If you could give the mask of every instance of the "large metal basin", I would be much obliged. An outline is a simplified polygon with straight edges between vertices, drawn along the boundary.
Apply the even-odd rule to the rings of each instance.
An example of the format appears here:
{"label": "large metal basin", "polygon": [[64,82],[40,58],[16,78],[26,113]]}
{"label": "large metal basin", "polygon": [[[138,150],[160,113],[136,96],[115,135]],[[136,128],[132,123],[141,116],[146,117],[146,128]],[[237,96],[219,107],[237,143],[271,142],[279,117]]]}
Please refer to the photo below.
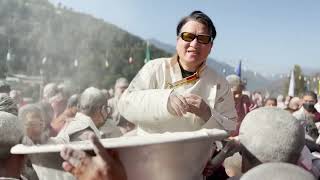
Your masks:
{"label": "large metal basin", "polygon": [[[157,134],[153,134],[142,136],[121,137],[101,140],[102,144],[107,148],[117,150],[126,170],[129,180],[199,180],[202,178],[201,174],[212,153],[212,146],[215,141],[221,140],[227,137],[227,132],[220,130],[212,130],[202,129],[202,130],[191,132],[184,132]],[[61,171],[61,165],[62,159],[58,156],[64,145],[47,145],[31,146],[17,145],[10,150],[15,154],[28,154],[31,158],[34,168],[41,179],[72,179],[72,177]],[[87,141],[83,141],[69,144],[67,145],[75,148],[85,150],[92,150],[92,145]]]}

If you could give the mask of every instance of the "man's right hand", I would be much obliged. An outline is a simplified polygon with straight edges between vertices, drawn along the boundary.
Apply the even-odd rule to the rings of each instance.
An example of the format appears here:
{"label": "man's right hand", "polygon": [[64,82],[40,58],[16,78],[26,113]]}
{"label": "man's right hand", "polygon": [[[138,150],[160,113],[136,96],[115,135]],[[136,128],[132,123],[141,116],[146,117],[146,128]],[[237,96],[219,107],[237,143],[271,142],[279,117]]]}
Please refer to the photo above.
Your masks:
{"label": "man's right hand", "polygon": [[169,97],[167,106],[168,110],[172,115],[181,116],[182,116],[188,112],[189,106],[185,98],[182,96],[173,92],[172,92]]}
{"label": "man's right hand", "polygon": [[61,157],[65,160],[62,165],[63,169],[68,172],[72,174],[79,180],[127,180],[127,177],[125,169],[116,151],[105,149],[101,143],[93,133],[90,135],[90,139],[93,145],[94,151],[96,155],[92,156],[87,155],[84,151],[78,150],[73,149],[69,147],[64,148],[60,153]]}

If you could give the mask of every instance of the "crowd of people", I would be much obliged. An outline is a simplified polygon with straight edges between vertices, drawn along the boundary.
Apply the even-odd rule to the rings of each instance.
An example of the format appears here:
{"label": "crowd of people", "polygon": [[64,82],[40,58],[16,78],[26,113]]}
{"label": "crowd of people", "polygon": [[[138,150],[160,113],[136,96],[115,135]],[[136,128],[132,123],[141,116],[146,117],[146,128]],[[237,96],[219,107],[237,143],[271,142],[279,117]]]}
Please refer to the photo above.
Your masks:
{"label": "crowd of people", "polygon": [[230,75],[225,78],[206,65],[206,60],[213,47],[213,42],[216,36],[216,30],[210,18],[201,11],[194,11],[179,22],[176,30],[177,40],[176,48],[177,52],[173,57],[156,59],[145,64],[130,84],[126,78],[120,78],[115,82],[114,93],[108,90],[89,87],[80,93],[74,93],[73,88],[61,83],[49,83],[44,87],[41,100],[36,103],[24,103],[19,90],[12,90],[7,86],[0,87],[0,177],[5,177],[29,179],[40,179],[33,169],[31,160],[27,156],[10,154],[9,150],[13,146],[20,143],[27,145],[48,144],[67,144],[71,142],[89,140],[93,143],[95,155],[88,154],[83,151],[66,147],[61,152],[61,156],[64,160],[62,167],[78,179],[93,180],[124,180],[128,179],[123,163],[119,158],[117,152],[104,148],[98,139],[113,138],[124,136],[141,136],[152,133],[195,131],[205,128],[210,129],[222,129],[229,133],[230,137],[222,142],[222,147],[217,147],[214,154],[203,170],[203,177],[207,179],[242,179],[246,180],[259,179],[320,179],[320,140],[319,136],[320,124],[320,104],[316,93],[307,90],[301,97],[266,97],[260,92],[248,92],[240,77],[236,75]]}

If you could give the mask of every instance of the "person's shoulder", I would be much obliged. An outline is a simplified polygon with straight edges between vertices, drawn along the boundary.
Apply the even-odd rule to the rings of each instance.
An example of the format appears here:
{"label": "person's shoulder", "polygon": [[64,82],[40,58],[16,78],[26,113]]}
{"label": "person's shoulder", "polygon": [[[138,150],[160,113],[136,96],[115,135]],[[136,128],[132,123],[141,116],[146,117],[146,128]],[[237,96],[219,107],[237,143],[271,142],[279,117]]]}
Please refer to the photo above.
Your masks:
{"label": "person's shoulder", "polygon": [[144,65],[140,71],[140,73],[144,73],[151,74],[158,72],[160,72],[162,68],[163,70],[165,66],[166,68],[170,63],[171,58],[158,58],[156,59],[151,60]]}
{"label": "person's shoulder", "polygon": [[222,75],[218,73],[215,69],[207,65],[206,64],[206,68],[205,70],[206,76],[210,76],[209,77],[218,81],[220,81],[224,83],[227,83],[226,78]]}
{"label": "person's shoulder", "polygon": [[161,66],[161,65],[169,62],[171,58],[169,57],[161,57],[163,58],[159,58],[148,61],[145,66],[153,66],[151,67],[157,66]]}
{"label": "person's shoulder", "polygon": [[81,118],[77,117],[73,117],[75,118],[69,118],[65,125],[65,130],[68,134],[72,134],[79,131],[86,129],[91,126],[89,124],[86,120],[85,120]]}
{"label": "person's shoulder", "polygon": [[293,116],[299,120],[303,118],[303,110],[301,107],[300,109],[292,113]]}
{"label": "person's shoulder", "polygon": [[229,89],[230,88],[228,83],[225,77],[217,72],[216,70],[211,67],[207,65],[206,69],[205,70],[205,75],[206,81],[207,79],[209,83],[218,84],[220,89],[227,89],[225,88]]}

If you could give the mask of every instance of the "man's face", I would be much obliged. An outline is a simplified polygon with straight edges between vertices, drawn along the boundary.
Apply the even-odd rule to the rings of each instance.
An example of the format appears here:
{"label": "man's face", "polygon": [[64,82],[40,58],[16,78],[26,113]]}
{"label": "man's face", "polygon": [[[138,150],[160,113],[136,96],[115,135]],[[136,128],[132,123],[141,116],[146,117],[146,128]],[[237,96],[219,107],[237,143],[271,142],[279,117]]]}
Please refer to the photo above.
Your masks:
{"label": "man's face", "polygon": [[304,109],[308,112],[313,113],[316,111],[314,106],[317,102],[318,101],[311,96],[305,95],[307,96],[303,96],[302,100],[303,104],[302,104]]}
{"label": "man's face", "polygon": [[315,99],[311,96],[306,95],[308,96],[303,96],[303,100],[302,98],[303,103],[309,103],[316,104],[317,100],[316,102],[316,99]]}
{"label": "man's face", "polygon": [[236,86],[235,86],[231,88],[231,90],[234,96],[234,98],[239,98],[240,97],[242,93],[242,89],[240,85]]}
{"label": "man's face", "polygon": [[118,85],[115,89],[117,95],[122,95],[124,91],[128,88],[128,85],[122,84],[123,85]]}
{"label": "man's face", "polygon": [[267,100],[265,104],[266,107],[276,107],[277,105],[276,101],[272,100]]}
{"label": "man's face", "polygon": [[[198,68],[207,58],[211,50],[212,46],[212,42],[211,42],[207,44],[199,43],[197,39],[198,38],[193,39],[190,43],[184,40],[179,36],[177,39],[176,49],[177,53],[180,58],[180,62],[183,67],[187,67],[194,70]],[[210,34],[208,28],[203,24],[199,22],[195,21],[188,21],[187,23],[183,25],[180,31],[181,33],[185,32],[194,34],[195,35],[208,35]]]}
{"label": "man's face", "polygon": [[100,107],[98,111],[97,110],[95,114],[92,118],[95,124],[98,128],[102,126],[103,126],[110,114],[110,107],[109,109],[108,105],[104,105]]}
{"label": "man's face", "polygon": [[31,112],[29,112],[28,114],[27,112],[25,125],[26,135],[34,142],[39,142],[41,139],[41,137],[45,129],[45,123],[41,116],[42,115],[37,113]]}
{"label": "man's face", "polygon": [[75,114],[78,112],[78,107],[77,106],[73,106],[72,108],[71,106],[71,111],[74,115]]}

